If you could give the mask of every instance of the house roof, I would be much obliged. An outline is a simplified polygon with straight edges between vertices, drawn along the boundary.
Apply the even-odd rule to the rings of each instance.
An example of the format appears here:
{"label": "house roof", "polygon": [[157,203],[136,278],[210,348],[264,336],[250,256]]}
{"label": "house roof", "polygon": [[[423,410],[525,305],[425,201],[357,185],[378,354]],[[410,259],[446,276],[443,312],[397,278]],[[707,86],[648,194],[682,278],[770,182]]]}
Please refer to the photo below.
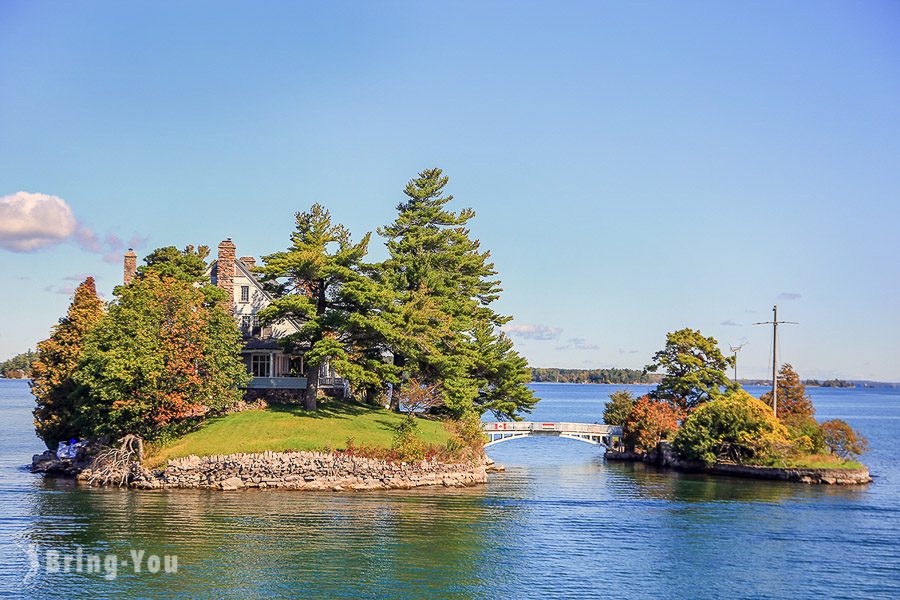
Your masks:
{"label": "house roof", "polygon": [[[242,275],[248,279],[251,283],[266,300],[270,305],[274,300],[271,295],[267,292],[262,284],[250,270],[246,266],[241,260],[236,260],[235,263],[236,270]],[[217,281],[217,258],[209,263],[206,274],[210,277],[211,282],[215,284]],[[295,319],[287,318],[284,321],[291,325],[296,331],[300,331],[300,325]]]}

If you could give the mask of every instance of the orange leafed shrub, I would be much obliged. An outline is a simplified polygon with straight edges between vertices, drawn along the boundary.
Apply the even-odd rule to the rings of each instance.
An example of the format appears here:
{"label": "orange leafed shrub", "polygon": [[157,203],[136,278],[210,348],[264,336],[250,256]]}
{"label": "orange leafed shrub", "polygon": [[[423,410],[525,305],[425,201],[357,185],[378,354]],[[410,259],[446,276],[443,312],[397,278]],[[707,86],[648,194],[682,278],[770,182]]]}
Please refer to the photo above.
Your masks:
{"label": "orange leafed shrub", "polygon": [[684,417],[684,413],[667,402],[653,399],[646,395],[636,400],[627,417],[623,428],[627,443],[632,446],[647,450],[654,448],[659,441],[667,439],[678,429],[680,420]]}

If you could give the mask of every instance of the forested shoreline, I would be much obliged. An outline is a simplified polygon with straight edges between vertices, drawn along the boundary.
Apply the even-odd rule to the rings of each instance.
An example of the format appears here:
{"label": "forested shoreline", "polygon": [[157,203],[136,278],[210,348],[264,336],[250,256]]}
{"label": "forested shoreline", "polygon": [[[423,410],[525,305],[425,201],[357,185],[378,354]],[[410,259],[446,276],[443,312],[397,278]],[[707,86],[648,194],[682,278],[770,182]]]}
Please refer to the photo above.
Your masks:
{"label": "forested shoreline", "polygon": [[646,373],[641,370],[616,368],[594,369],[541,368],[540,368],[531,367],[532,382],[578,383],[623,384],[659,383],[661,375],[650,373]]}

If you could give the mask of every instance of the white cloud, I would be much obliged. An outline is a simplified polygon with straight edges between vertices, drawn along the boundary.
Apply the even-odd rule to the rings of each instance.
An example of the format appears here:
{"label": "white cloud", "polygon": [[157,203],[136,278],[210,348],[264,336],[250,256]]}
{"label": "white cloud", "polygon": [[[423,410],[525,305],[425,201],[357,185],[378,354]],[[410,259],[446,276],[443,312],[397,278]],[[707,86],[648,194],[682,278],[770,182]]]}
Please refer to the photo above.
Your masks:
{"label": "white cloud", "polygon": [[20,192],[14,194],[0,197],[0,247],[15,252],[29,252],[45,247],[61,243],[73,235],[78,225],[70,206],[61,198],[47,194]]}
{"label": "white cloud", "polygon": [[801,294],[792,292],[783,292],[778,295],[778,300],[795,300],[801,298],[802,296]]}
{"label": "white cloud", "polygon": [[557,350],[565,350],[570,349],[594,351],[595,350],[599,350],[599,346],[589,342],[583,338],[569,338],[565,345],[556,347]]}
{"label": "white cloud", "polygon": [[722,322],[721,323],[722,326],[735,327],[739,327],[743,326],[739,323],[733,320],[730,319]]}
{"label": "white cloud", "polygon": [[562,329],[540,324],[512,324],[502,327],[502,331],[509,335],[526,339],[545,340],[553,340],[557,339],[562,331]]}
{"label": "white cloud", "polygon": [[135,235],[127,243],[112,233],[100,236],[77,220],[69,204],[61,198],[52,195],[20,191],[14,194],[0,197],[0,248],[15,252],[31,252],[70,240],[74,242],[85,251],[103,255],[103,260],[113,264],[122,260],[122,254],[127,247],[138,248],[146,244],[146,239]]}

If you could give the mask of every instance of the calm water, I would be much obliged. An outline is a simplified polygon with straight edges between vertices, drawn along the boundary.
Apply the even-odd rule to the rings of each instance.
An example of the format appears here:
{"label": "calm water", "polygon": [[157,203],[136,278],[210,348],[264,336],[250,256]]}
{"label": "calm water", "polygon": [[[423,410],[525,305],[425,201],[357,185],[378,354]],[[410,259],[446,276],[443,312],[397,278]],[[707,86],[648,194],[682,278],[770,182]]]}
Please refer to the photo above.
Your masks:
{"label": "calm water", "polygon": [[[493,446],[488,452],[509,469],[478,489],[342,494],[248,491],[229,493],[182,490],[146,492],[78,488],[64,481],[43,480],[21,468],[42,446],[32,433],[30,396],[25,382],[0,381],[0,594],[36,597],[271,597],[500,597],[721,598],[900,598],[900,469],[894,461],[900,454],[900,390],[810,390],[820,418],[844,418],[869,438],[873,449],[866,457],[876,482],[858,489],[805,486],[656,473],[635,465],[605,464],[598,447],[561,439],[523,439]],[[131,550],[178,556],[178,573],[135,574],[131,567],[118,567],[114,581],[96,573],[46,573],[48,552],[73,553],[80,547],[84,554],[113,554],[127,561]],[[540,401],[534,420],[599,421],[608,392],[623,386],[537,384]],[[29,577],[29,547],[41,565]]]}

